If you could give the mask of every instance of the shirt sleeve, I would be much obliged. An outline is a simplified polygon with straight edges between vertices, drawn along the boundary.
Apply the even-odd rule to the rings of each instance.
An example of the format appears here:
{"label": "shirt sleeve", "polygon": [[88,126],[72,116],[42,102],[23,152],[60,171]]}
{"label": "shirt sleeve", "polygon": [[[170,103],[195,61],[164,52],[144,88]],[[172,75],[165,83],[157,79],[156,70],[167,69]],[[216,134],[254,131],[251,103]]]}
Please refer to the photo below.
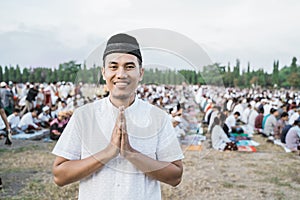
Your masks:
{"label": "shirt sleeve", "polygon": [[165,116],[163,126],[159,133],[158,138],[158,142],[156,154],[157,160],[169,162],[173,162],[174,161],[183,159],[184,157],[176,135],[175,130],[172,125],[171,121],[167,115]]}
{"label": "shirt sleeve", "polygon": [[54,154],[57,156],[60,156],[65,158],[69,160],[79,160],[81,157],[81,136],[80,138],[81,132],[79,127],[78,126],[78,122],[77,124],[78,118],[76,111],[71,118],[63,132],[60,137],[57,143],[52,152]]}

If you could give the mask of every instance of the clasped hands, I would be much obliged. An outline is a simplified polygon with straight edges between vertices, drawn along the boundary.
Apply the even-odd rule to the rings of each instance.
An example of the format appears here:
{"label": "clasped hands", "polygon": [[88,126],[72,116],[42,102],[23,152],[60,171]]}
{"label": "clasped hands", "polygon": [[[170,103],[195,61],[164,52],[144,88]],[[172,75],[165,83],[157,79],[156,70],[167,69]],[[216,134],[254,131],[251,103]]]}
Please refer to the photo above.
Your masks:
{"label": "clasped hands", "polygon": [[112,158],[116,157],[119,153],[122,157],[126,158],[132,154],[137,152],[136,150],[132,148],[129,142],[127,131],[125,114],[124,111],[124,106],[120,106],[122,107],[119,107],[119,113],[115,123],[111,137],[111,139],[110,143],[107,147],[106,149],[110,156]]}

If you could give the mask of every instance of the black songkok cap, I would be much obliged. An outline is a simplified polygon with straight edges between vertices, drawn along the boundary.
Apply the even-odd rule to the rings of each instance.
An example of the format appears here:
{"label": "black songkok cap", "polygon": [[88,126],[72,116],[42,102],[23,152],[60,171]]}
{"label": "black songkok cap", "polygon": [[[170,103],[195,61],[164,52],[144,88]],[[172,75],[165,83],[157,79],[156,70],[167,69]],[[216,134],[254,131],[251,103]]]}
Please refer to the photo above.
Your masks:
{"label": "black songkok cap", "polygon": [[108,40],[105,50],[104,49],[103,60],[104,60],[106,56],[112,53],[126,53],[131,54],[135,56],[142,62],[142,56],[141,54],[139,45],[136,39],[136,38],[133,37],[129,35],[122,33],[121,34],[117,34],[113,36]]}

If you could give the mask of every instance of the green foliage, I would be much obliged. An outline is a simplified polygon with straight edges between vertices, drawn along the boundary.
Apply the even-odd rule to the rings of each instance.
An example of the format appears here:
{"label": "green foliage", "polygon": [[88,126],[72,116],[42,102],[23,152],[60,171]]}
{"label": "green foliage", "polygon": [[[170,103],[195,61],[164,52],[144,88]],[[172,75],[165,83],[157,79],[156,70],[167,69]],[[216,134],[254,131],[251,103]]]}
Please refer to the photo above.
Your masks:
{"label": "green foliage", "polygon": [[[257,70],[252,70],[249,61],[246,70],[241,70],[240,65],[240,60],[236,59],[236,63],[232,69],[229,62],[227,66],[223,66],[218,63],[206,66],[204,66],[202,71],[197,71],[181,69],[181,70],[168,69],[164,70],[156,68],[145,69],[145,71],[142,83],[147,84],[180,84],[184,82],[191,84],[200,84],[223,85],[226,87],[234,87],[247,88],[252,86],[273,87],[275,84],[279,87],[283,87],[287,88],[291,87],[298,88],[300,87],[300,68],[297,64],[297,58],[293,57],[290,66],[285,66],[281,69],[279,69],[279,61],[274,61],[272,74],[266,73],[262,68]],[[19,82],[49,82],[63,81],[70,82],[98,83],[100,79],[101,84],[106,83],[100,76],[100,67],[94,66],[88,69],[85,63],[77,65],[75,61],[70,61],[61,64],[55,69],[44,68],[40,67],[34,68],[25,68],[21,71],[19,65],[7,67],[6,65],[4,68],[4,73],[1,65],[0,68],[0,80],[6,82],[10,81]]]}

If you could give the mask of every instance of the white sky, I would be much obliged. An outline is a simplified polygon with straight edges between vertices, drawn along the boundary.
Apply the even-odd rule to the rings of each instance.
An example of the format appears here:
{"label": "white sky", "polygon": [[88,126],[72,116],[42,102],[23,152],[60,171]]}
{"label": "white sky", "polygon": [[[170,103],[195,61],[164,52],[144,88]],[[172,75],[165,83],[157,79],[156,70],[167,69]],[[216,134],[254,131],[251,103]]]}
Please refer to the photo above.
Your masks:
{"label": "white sky", "polygon": [[208,1],[200,0],[153,0],[149,1],[133,0],[49,0],[0,0],[0,65],[14,65],[38,67],[36,66],[55,67],[60,63],[75,60],[82,63],[94,49],[110,36],[115,33],[143,28],[161,28],[171,30],[184,35],[196,42],[206,51],[212,61],[227,65],[229,61],[233,66],[238,57],[241,62],[242,68],[246,69],[248,60],[252,67],[256,69],[264,67],[267,71],[272,72],[273,61],[279,59],[280,67],[290,65],[293,55],[300,59],[300,1],[294,0],[212,0]]}

